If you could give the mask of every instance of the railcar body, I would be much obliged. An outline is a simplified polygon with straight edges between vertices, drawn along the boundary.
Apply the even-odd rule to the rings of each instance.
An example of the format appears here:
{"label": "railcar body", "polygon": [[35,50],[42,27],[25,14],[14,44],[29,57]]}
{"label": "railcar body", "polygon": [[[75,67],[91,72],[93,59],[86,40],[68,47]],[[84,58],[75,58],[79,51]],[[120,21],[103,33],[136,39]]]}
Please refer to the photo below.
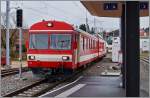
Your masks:
{"label": "railcar body", "polygon": [[51,71],[51,74],[57,71],[58,70],[68,71],[72,71],[97,59],[103,57],[106,53],[106,47],[105,42],[100,36],[96,35],[92,35],[84,31],[75,28],[71,25],[67,23],[58,21],[43,21],[35,24],[30,27],[29,32],[29,38],[27,42],[27,55],[28,67],[32,69],[33,73],[37,74],[41,72],[47,71]]}

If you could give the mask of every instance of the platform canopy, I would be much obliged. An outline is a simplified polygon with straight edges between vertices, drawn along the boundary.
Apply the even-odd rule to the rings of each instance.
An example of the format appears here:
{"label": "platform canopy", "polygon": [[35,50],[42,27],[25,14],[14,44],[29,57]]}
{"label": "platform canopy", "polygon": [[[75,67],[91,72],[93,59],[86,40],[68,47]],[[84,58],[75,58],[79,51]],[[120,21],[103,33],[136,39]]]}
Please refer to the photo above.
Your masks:
{"label": "platform canopy", "polygon": [[[92,15],[102,17],[121,17],[122,11],[122,4],[126,3],[122,1],[81,1],[81,2]],[[143,1],[142,3],[141,1],[139,5],[140,9],[140,15],[141,17],[145,16],[149,16],[149,2]]]}

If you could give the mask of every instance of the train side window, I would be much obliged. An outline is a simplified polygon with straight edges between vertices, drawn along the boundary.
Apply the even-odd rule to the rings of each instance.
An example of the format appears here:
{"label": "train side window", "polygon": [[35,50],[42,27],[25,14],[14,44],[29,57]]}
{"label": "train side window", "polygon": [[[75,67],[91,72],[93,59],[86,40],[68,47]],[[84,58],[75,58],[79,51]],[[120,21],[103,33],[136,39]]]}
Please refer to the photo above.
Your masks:
{"label": "train side window", "polygon": [[95,41],[95,48],[97,48],[97,41]]}
{"label": "train side window", "polygon": [[94,48],[94,39],[93,41],[93,50]]}
{"label": "train side window", "polygon": [[89,50],[89,39],[87,39],[87,47]]}
{"label": "train side window", "polygon": [[86,38],[86,47],[88,50],[88,38]]}
{"label": "train side window", "polygon": [[89,41],[89,50],[91,46],[90,38]]}
{"label": "train side window", "polygon": [[91,44],[92,42],[91,46],[92,44],[91,49],[93,49],[93,40],[91,40]]}
{"label": "train side window", "polygon": [[90,48],[91,44],[90,46],[91,42],[90,44],[90,38],[89,41],[89,50]]}
{"label": "train side window", "polygon": [[91,50],[92,48],[92,38],[91,40]]}
{"label": "train side window", "polygon": [[86,46],[87,40],[86,42],[86,37],[84,37],[84,48],[86,51]]}
{"label": "train side window", "polygon": [[84,46],[85,42],[84,41],[84,37],[82,37],[83,39],[83,49],[84,51]]}
{"label": "train side window", "polygon": [[94,50],[95,48],[95,39],[93,42]]}
{"label": "train side window", "polygon": [[91,50],[92,48],[92,38],[91,40]]}
{"label": "train side window", "polygon": [[92,48],[92,38],[91,40],[91,50]]}
{"label": "train side window", "polygon": [[83,47],[83,39],[81,35],[80,39],[81,37],[79,44],[80,44],[80,48],[82,51]]}
{"label": "train side window", "polygon": [[96,40],[95,42],[94,46],[95,44],[95,50],[96,48]]}
{"label": "train side window", "polygon": [[90,49],[89,46],[90,48],[89,43],[90,45],[89,40],[89,38],[88,41],[88,49]]}

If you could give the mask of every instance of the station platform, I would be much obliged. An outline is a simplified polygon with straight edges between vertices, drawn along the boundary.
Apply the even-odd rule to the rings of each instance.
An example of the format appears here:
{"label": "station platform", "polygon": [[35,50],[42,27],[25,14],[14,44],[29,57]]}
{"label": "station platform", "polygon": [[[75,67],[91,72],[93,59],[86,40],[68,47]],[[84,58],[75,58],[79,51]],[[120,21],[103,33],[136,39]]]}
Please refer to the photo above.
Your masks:
{"label": "station platform", "polygon": [[73,82],[63,86],[59,88],[46,93],[47,94],[45,94],[39,97],[61,97],[59,98],[66,97],[125,97],[125,90],[120,86],[121,80],[121,78],[117,76],[109,77],[111,76],[82,76],[80,77],[76,80]]}

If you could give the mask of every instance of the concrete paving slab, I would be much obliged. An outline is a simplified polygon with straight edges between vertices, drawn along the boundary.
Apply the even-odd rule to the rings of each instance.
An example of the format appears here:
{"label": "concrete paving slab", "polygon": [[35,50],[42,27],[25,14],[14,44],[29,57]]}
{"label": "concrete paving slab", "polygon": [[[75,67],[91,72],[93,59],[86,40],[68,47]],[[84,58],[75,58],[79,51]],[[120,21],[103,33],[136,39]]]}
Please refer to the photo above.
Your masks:
{"label": "concrete paving slab", "polygon": [[125,91],[124,89],[120,87],[120,83],[121,81],[120,77],[109,77],[93,76],[85,76],[81,78],[77,81],[73,83],[70,84],[72,85],[65,86],[57,90],[52,91],[48,93],[41,97],[121,97],[125,96]]}

